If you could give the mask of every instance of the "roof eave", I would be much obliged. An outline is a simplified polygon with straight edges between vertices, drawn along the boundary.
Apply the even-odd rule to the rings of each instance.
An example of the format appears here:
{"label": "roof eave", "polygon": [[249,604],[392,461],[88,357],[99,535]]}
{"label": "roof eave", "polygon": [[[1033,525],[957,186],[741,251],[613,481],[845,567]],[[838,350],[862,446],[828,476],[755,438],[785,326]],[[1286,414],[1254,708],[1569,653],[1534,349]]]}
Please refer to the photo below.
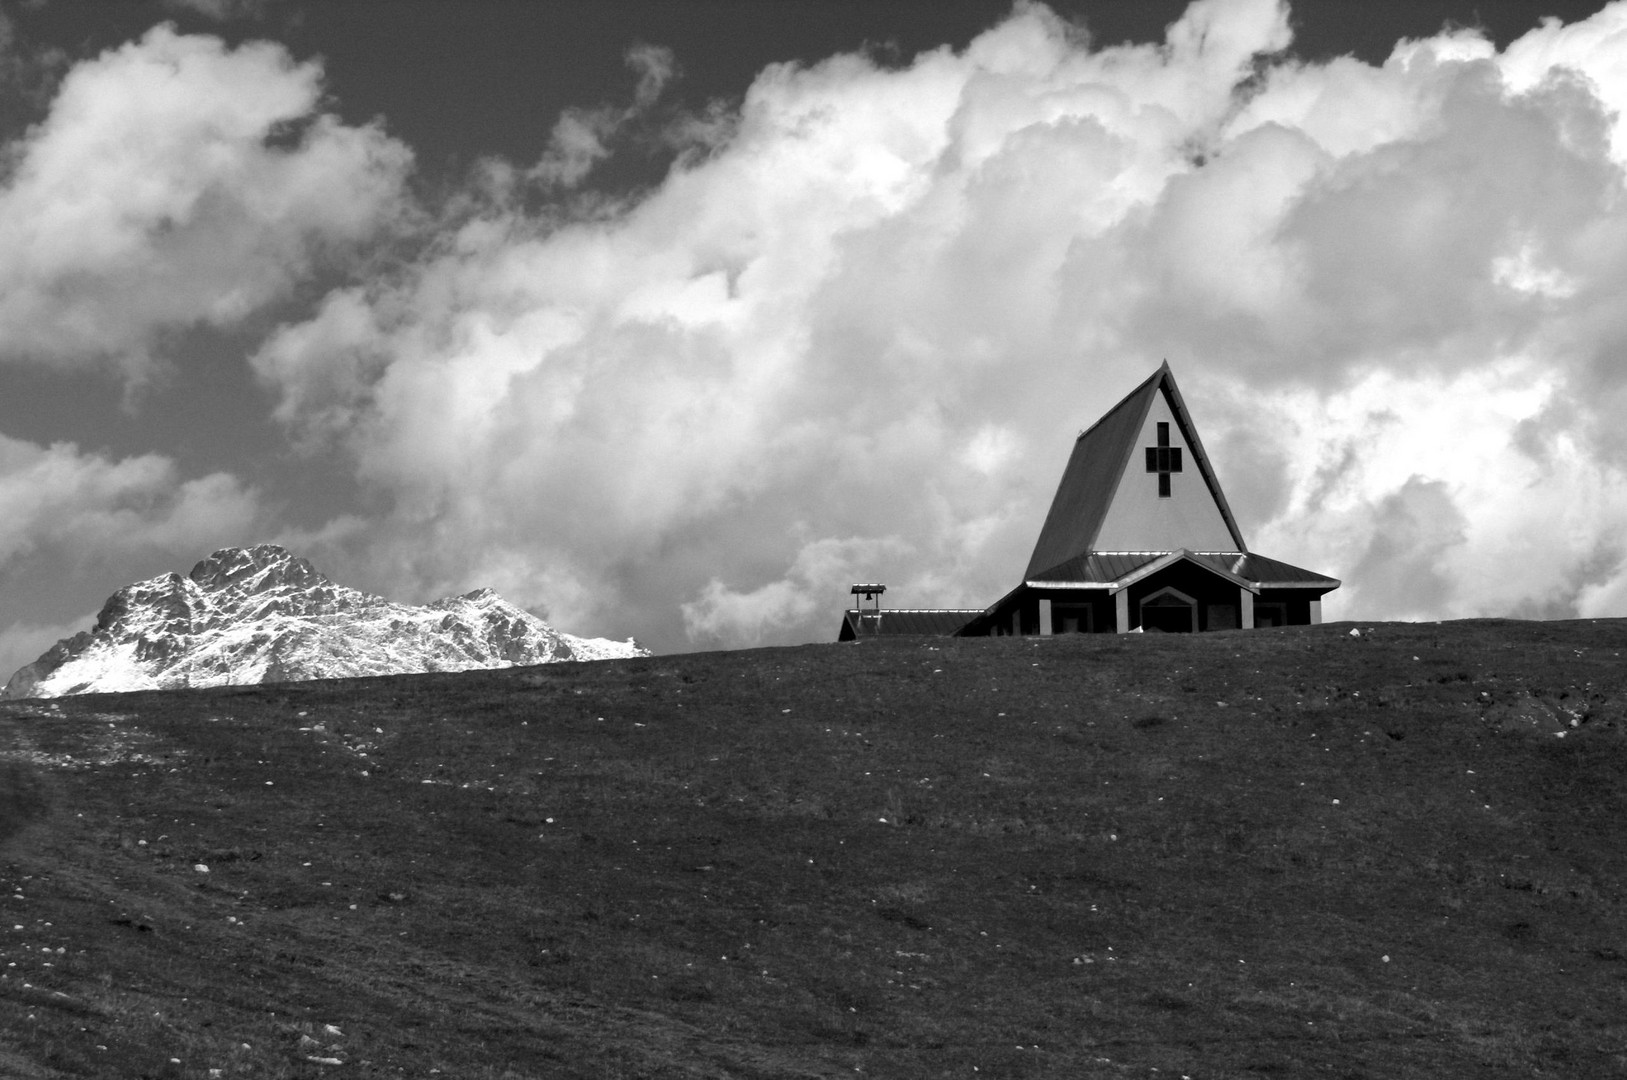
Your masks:
{"label": "roof eave", "polygon": [[878,612],[872,609],[847,609],[847,614],[853,615],[864,614],[913,614],[928,613],[961,614],[974,615],[982,613],[988,609],[979,608],[883,608]]}
{"label": "roof eave", "polygon": [[1335,579],[1317,579],[1315,580],[1280,581],[1263,581],[1255,583],[1259,589],[1321,589],[1325,591],[1332,591],[1342,586],[1342,582]]}
{"label": "roof eave", "polygon": [[[1255,592],[1267,589],[1314,588],[1332,591],[1342,586],[1342,582],[1334,580],[1298,581],[1266,581],[1252,582],[1235,575],[1228,575],[1209,567],[1203,568],[1234,581],[1240,586]],[[1077,581],[1025,580],[1024,586],[1031,589],[1058,589],[1119,590],[1146,575],[1139,575],[1111,581]]]}
{"label": "roof eave", "polygon": [[1117,582],[1083,581],[1055,581],[1032,580],[1024,582],[1024,586],[1031,589],[1090,589],[1094,590],[1113,589],[1119,586]]}

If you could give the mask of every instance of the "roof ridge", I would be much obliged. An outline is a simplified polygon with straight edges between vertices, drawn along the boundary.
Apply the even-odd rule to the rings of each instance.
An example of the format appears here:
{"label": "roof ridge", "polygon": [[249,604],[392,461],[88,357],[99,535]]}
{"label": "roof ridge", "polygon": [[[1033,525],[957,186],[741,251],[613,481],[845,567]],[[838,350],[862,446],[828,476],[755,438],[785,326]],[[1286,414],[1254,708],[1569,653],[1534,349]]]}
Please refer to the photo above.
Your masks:
{"label": "roof ridge", "polygon": [[1138,394],[1143,392],[1162,375],[1169,371],[1169,366],[1166,359],[1158,370],[1131,390],[1087,428],[1080,430],[1076,438],[1076,442],[1091,433],[1122,407]]}

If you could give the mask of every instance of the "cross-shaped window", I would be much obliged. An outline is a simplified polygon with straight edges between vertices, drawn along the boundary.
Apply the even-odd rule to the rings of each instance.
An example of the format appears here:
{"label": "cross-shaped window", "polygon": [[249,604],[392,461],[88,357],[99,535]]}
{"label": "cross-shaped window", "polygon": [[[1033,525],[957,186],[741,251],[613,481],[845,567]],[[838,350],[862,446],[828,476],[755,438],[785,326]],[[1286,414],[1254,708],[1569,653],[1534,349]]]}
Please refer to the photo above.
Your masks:
{"label": "cross-shaped window", "polygon": [[1157,447],[1145,447],[1146,463],[1146,472],[1158,474],[1158,493],[1160,498],[1169,498],[1171,494],[1170,474],[1182,471],[1182,448],[1170,446],[1169,422],[1157,422]]}

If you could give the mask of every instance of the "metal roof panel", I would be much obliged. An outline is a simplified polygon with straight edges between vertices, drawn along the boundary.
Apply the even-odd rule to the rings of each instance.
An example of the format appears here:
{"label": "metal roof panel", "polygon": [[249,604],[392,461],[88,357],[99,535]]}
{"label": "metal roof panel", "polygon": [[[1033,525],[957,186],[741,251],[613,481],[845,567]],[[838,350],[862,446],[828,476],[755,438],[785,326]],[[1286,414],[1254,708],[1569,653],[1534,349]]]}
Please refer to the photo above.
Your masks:
{"label": "metal roof panel", "polygon": [[982,614],[984,609],[883,609],[877,617],[873,612],[850,609],[844,615],[850,628],[859,636],[951,636],[973,618]]}
{"label": "metal roof panel", "polygon": [[1322,587],[1335,588],[1342,584],[1339,580],[1280,561],[1249,552],[1240,571],[1240,575],[1264,586],[1275,587]]}
{"label": "metal roof panel", "polygon": [[1161,368],[1077,437],[1025,573],[1025,579],[1040,576],[1048,569],[1088,551],[1098,532],[1122,477],[1165,368]]}

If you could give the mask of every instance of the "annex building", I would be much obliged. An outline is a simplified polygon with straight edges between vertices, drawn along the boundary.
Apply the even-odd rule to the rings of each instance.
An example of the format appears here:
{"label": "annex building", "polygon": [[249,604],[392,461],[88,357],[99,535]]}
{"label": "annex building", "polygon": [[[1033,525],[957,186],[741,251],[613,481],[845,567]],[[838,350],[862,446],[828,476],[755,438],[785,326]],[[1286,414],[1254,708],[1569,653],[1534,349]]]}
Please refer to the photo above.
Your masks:
{"label": "annex building", "polygon": [[1077,438],[1021,583],[983,611],[850,609],[844,616],[839,641],[870,634],[1041,635],[1080,632],[1189,632],[1319,623],[1321,598],[1342,582],[1248,550],[1167,362]]}

